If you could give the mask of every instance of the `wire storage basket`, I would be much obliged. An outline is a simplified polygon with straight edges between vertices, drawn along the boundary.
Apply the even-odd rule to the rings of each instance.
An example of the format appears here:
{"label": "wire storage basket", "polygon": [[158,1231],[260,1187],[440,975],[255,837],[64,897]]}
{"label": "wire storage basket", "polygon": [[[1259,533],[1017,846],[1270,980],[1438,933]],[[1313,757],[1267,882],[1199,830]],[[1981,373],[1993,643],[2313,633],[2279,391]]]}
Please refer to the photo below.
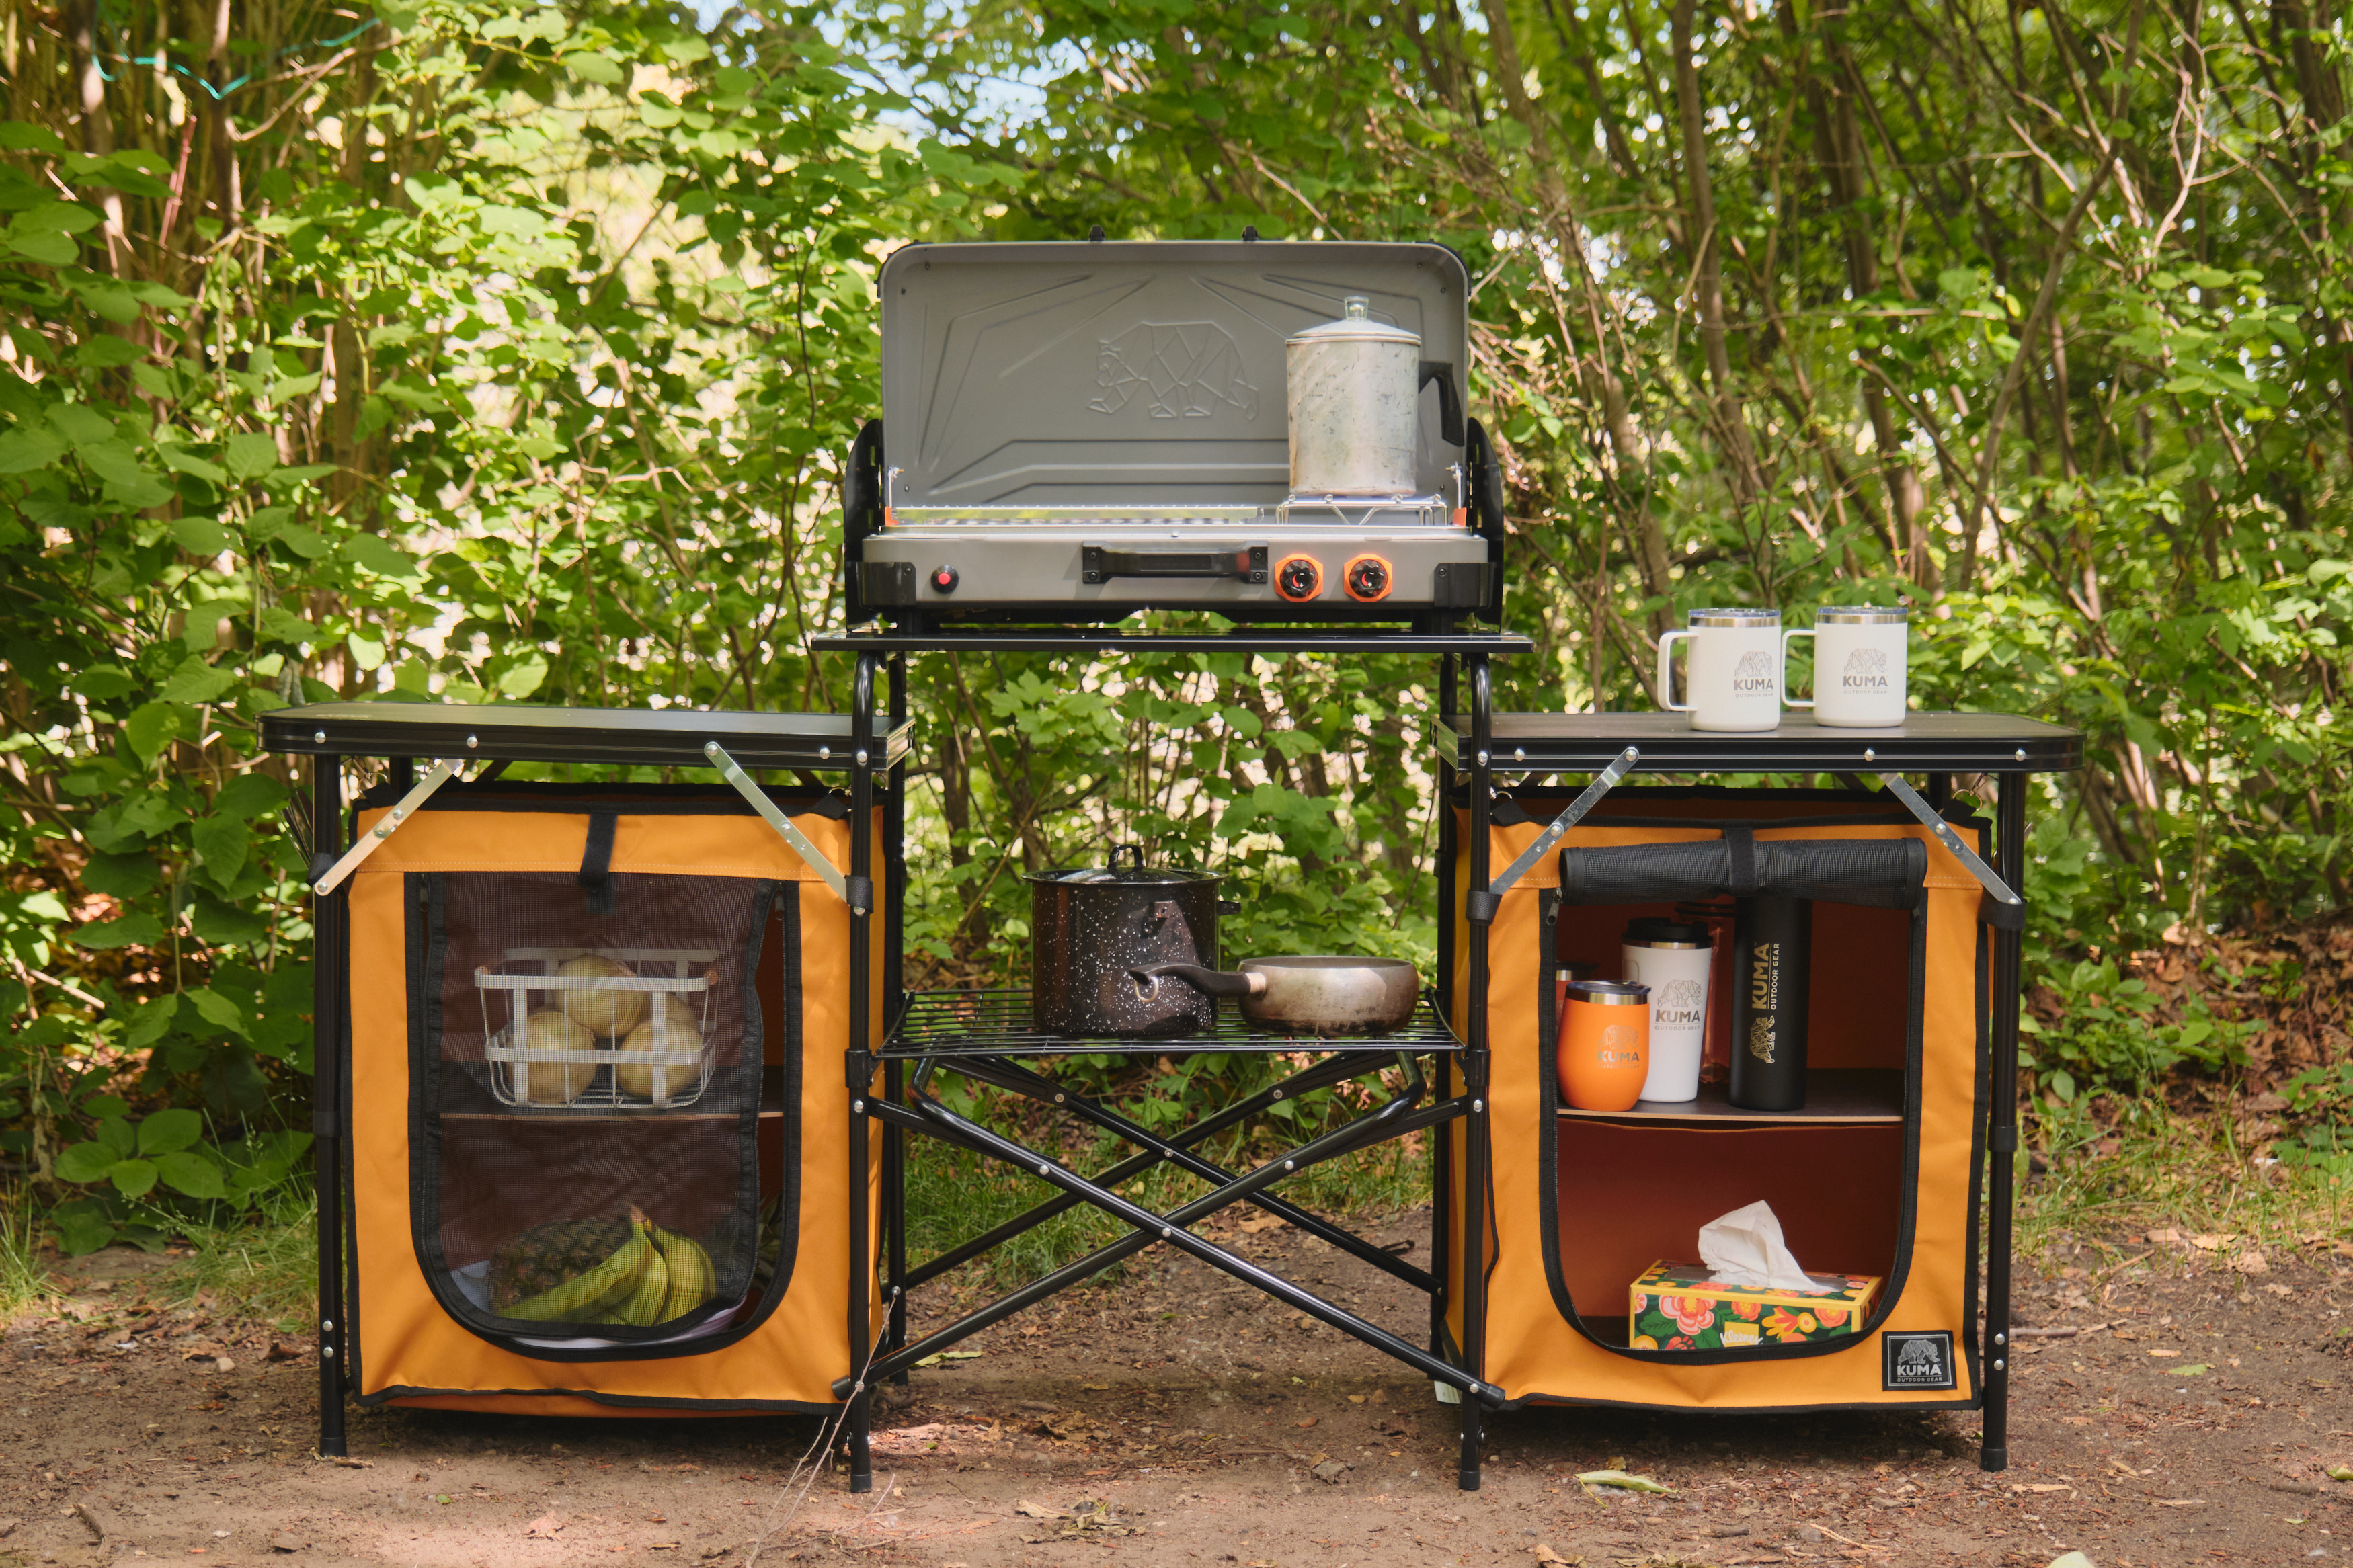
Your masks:
{"label": "wire storage basket", "polygon": [[711,1004],[718,981],[717,951],[707,949],[509,948],[498,971],[478,965],[474,976],[487,1030],[485,1050],[492,1092],[502,1104],[522,1108],[660,1110],[691,1106],[710,1081],[713,1055]]}

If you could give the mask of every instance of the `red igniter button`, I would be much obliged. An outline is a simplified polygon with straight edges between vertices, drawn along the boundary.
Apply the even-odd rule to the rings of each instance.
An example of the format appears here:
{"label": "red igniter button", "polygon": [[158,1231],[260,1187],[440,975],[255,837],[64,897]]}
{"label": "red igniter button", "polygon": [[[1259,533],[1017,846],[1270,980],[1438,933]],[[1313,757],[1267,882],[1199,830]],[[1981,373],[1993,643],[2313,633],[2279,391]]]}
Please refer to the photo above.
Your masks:
{"label": "red igniter button", "polygon": [[960,581],[958,573],[953,566],[943,564],[934,568],[931,574],[931,584],[936,592],[944,595],[953,593]]}

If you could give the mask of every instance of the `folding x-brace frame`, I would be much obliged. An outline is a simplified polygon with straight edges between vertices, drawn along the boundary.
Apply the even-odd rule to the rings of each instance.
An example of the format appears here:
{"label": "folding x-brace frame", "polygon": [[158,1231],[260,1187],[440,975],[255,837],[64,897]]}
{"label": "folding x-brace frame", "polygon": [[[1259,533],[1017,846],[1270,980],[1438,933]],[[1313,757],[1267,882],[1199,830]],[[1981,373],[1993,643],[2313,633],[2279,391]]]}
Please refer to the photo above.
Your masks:
{"label": "folding x-brace frame", "polygon": [[[876,1100],[866,1113],[903,1131],[933,1136],[1032,1174],[1064,1193],[908,1275],[911,1287],[1084,1202],[1130,1226],[1130,1233],[917,1341],[873,1359],[863,1380],[843,1379],[835,1392],[848,1399],[1001,1320],[1078,1283],[1155,1242],[1164,1241],[1311,1317],[1354,1336],[1440,1383],[1493,1404],[1501,1394],[1434,1354],[1190,1232],[1189,1226],[1236,1203],[1248,1202],[1427,1292],[1435,1278],[1377,1246],[1266,1192],[1274,1184],[1318,1163],[1460,1118],[1469,1109],[1461,1098],[1422,1105],[1429,1086],[1416,1053],[1354,1048],[1335,1053],[1172,1137],[1164,1138],[1100,1102],[1004,1058],[977,1055],[924,1058],[901,1101]],[[1139,1148],[1140,1153],[1093,1178],[958,1114],[927,1089],[932,1070],[942,1066],[1054,1107]],[[1193,1152],[1210,1136],[1265,1112],[1288,1096],[1375,1071],[1386,1061],[1401,1068],[1405,1082],[1388,1100],[1366,1112],[1239,1175]],[[1216,1184],[1209,1192],[1164,1215],[1120,1195],[1116,1186],[1163,1163]],[[860,1479],[853,1448],[853,1490]]]}

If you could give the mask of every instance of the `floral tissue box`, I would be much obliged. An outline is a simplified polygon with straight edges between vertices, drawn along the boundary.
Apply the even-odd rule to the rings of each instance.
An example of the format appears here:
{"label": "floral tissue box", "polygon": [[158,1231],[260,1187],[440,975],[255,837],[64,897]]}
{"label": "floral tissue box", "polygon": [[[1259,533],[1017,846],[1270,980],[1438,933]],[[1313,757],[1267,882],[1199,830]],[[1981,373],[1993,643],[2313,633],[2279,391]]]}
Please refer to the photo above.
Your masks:
{"label": "floral tissue box", "polygon": [[1706,1266],[1658,1261],[1630,1286],[1630,1346],[1634,1349],[1680,1351],[1704,1350],[1824,1340],[1852,1333],[1869,1313],[1882,1284],[1880,1278],[1833,1274],[1808,1275],[1821,1289],[1819,1294],[1745,1288],[1715,1279]]}

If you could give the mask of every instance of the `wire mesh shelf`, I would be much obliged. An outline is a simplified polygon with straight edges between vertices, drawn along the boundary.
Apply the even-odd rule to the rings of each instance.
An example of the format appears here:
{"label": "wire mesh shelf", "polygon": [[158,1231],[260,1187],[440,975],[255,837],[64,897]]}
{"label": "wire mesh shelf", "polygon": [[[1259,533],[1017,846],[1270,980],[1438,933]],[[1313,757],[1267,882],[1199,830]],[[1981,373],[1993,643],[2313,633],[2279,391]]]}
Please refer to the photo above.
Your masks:
{"label": "wire mesh shelf", "polygon": [[879,1057],[902,1059],[959,1056],[1105,1054],[1178,1054],[1191,1052],[1356,1052],[1377,1053],[1456,1051],[1462,1047],[1441,1016],[1434,994],[1427,992],[1409,1024],[1386,1035],[1329,1037],[1282,1034],[1258,1030],[1242,1018],[1235,1003],[1219,1002],[1217,1028],[1210,1034],[1151,1038],[1067,1037],[1040,1031],[1032,1026],[1029,991],[1026,988],[912,993]]}

